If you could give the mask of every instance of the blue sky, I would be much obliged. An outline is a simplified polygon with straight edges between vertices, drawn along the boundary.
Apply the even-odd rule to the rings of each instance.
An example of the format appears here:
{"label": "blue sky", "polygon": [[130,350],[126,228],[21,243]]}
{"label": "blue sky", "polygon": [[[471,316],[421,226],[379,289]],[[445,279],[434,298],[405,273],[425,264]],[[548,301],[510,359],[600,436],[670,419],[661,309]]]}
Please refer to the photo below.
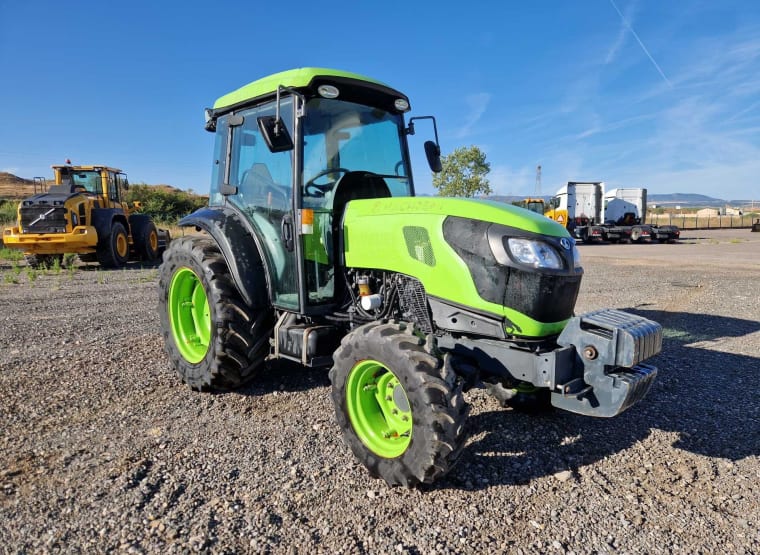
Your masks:
{"label": "blue sky", "polygon": [[[605,180],[609,186],[647,187],[651,193],[694,192],[727,199],[760,199],[760,1],[641,0],[429,2],[270,2],[252,1],[180,2],[0,1],[0,170],[27,177],[52,175],[49,166],[71,158],[74,163],[105,163],[125,169],[132,182],[165,183],[203,193],[208,187],[213,136],[203,130],[203,109],[223,94],[267,74],[302,66],[334,67],[371,76],[409,94],[413,115],[436,115],[443,154],[460,146],[479,145],[491,164],[490,183],[496,194],[530,195],[535,191],[536,165],[542,165],[542,192],[549,195],[567,180]],[[422,141],[430,136],[421,124],[412,145],[417,192],[431,193],[431,178],[422,153]]]}

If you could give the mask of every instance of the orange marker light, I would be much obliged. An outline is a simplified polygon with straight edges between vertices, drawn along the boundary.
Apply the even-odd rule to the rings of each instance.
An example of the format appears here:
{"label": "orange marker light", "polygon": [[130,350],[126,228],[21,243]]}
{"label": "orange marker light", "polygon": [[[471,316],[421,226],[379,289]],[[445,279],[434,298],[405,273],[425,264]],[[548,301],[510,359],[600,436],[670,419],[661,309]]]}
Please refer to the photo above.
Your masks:
{"label": "orange marker light", "polygon": [[308,235],[313,233],[314,213],[313,209],[301,209],[301,233],[304,235]]}

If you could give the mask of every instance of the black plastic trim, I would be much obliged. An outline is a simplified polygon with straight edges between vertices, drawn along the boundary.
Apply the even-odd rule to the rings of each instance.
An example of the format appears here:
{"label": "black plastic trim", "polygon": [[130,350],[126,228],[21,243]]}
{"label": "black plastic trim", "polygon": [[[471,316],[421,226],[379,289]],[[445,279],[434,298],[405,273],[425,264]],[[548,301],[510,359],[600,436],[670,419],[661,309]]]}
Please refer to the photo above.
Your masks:
{"label": "black plastic trim", "polygon": [[271,305],[269,274],[265,258],[255,233],[245,219],[230,207],[205,207],[179,220],[178,225],[182,227],[194,226],[207,232],[218,245],[227,264],[236,287],[247,304],[253,308],[266,307]]}
{"label": "black plastic trim", "polygon": [[[553,323],[571,318],[584,271],[574,268],[573,250],[562,245],[562,237],[547,236],[500,224],[467,218],[449,216],[444,220],[443,229],[444,238],[466,264],[480,297],[489,302],[508,307],[540,322]],[[552,246],[563,261],[563,269],[534,268],[517,263],[507,252],[505,242],[508,237],[526,238],[542,241]]]}

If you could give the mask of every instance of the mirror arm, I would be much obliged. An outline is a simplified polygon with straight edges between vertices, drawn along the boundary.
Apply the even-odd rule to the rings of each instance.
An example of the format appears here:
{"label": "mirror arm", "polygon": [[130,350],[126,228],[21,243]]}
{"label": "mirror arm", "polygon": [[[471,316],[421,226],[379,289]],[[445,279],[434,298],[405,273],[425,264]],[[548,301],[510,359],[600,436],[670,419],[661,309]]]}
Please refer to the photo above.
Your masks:
{"label": "mirror arm", "polygon": [[417,116],[409,119],[408,126],[405,132],[410,135],[415,135],[414,120],[430,119],[432,122],[434,130],[435,141],[436,145],[439,145],[439,141],[437,129],[437,125],[436,120],[434,116]]}
{"label": "mirror arm", "polygon": [[[305,97],[300,93],[294,89],[279,84],[276,93],[276,106],[275,121],[280,122],[280,91],[285,91],[290,93],[298,100],[295,103],[295,114],[297,118],[299,118],[305,115]],[[279,123],[275,127],[275,133],[279,136]]]}

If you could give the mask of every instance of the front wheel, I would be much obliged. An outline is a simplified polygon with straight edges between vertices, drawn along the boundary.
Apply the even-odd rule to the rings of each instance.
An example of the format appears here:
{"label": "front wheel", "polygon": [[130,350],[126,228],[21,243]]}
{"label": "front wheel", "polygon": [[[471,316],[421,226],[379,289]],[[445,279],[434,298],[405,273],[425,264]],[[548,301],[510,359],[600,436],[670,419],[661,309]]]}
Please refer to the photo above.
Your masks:
{"label": "front wheel", "polygon": [[462,386],[454,372],[425,349],[425,340],[413,334],[411,328],[402,324],[369,323],[346,335],[334,356],[334,365],[330,372],[336,417],[346,443],[374,477],[382,478],[391,486],[400,485],[411,487],[420,483],[431,483],[446,474],[458,459],[466,439],[465,426],[468,410],[463,397]]}
{"label": "front wheel", "polygon": [[240,386],[252,380],[268,355],[273,316],[271,308],[252,310],[243,301],[231,278],[228,267],[217,246],[212,240],[189,236],[172,242],[165,254],[159,277],[159,308],[165,349],[175,370],[183,381],[195,390],[229,390]]}

